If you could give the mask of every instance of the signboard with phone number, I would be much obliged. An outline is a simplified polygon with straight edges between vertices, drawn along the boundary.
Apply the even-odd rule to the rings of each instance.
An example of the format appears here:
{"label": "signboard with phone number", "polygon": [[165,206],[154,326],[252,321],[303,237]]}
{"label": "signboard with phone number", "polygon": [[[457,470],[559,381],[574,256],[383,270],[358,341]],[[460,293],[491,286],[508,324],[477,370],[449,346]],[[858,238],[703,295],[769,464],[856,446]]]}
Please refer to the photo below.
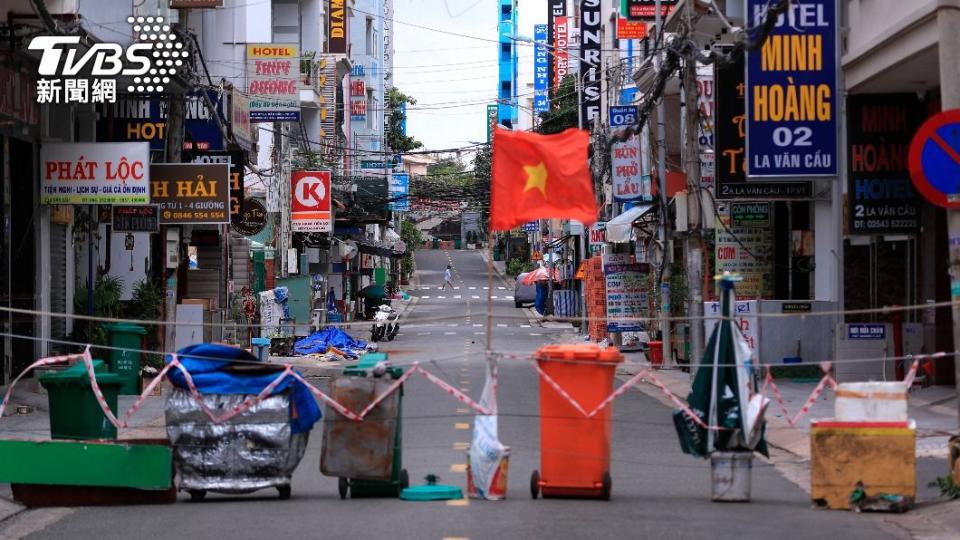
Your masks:
{"label": "signboard with phone number", "polygon": [[[837,2],[833,0],[806,0],[802,3],[794,3],[780,16],[761,49],[747,54],[746,98],[747,128],[746,133],[747,177],[777,177],[792,178],[816,176],[836,176],[838,172]],[[747,15],[750,27],[759,28],[766,17],[769,2],[765,0],[747,0]]]}

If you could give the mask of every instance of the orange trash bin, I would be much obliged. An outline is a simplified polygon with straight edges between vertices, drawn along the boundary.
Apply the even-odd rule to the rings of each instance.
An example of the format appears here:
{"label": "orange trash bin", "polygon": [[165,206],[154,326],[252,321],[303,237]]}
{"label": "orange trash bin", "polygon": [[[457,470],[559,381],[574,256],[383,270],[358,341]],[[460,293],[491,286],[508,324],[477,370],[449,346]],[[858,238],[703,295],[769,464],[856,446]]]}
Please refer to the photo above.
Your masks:
{"label": "orange trash bin", "polygon": [[[610,463],[612,403],[591,418],[587,418],[551,385],[540,376],[540,430],[541,468],[531,474],[531,496],[536,499],[541,493],[545,497],[580,497],[609,499],[611,491]],[[612,393],[616,366],[625,359],[616,348],[602,348],[595,344],[546,345],[537,351],[536,358],[540,368],[589,413]]]}

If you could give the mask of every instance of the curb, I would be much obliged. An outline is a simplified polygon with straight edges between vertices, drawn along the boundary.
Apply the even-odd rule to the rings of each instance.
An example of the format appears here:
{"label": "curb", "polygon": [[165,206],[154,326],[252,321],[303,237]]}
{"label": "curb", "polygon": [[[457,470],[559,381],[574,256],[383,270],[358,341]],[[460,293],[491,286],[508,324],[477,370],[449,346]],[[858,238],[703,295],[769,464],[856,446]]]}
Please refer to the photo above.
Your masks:
{"label": "curb", "polygon": [[0,526],[14,518],[21,513],[27,510],[27,507],[13,501],[5,496],[0,496]]}

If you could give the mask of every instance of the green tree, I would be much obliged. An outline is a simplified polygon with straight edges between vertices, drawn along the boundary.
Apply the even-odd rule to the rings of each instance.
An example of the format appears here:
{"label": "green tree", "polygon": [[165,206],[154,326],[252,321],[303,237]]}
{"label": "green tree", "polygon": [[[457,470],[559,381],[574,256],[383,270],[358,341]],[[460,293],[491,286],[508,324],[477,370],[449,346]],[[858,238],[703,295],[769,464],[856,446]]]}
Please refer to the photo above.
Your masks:
{"label": "green tree", "polygon": [[407,95],[395,87],[391,87],[387,95],[387,112],[388,116],[387,137],[387,143],[392,151],[397,152],[407,152],[423,147],[422,143],[411,136],[404,135],[402,128],[403,123],[406,117],[402,109],[402,104],[413,105],[417,103],[416,99]]}
{"label": "green tree", "polygon": [[412,221],[404,219],[401,223],[401,238],[406,246],[406,250],[401,261],[401,270],[403,274],[410,275],[414,270],[414,252],[423,244],[423,237],[421,232]]}
{"label": "green tree", "polygon": [[576,85],[576,79],[574,75],[566,75],[556,90],[551,90],[550,101],[551,106],[549,110],[540,114],[541,123],[534,130],[539,133],[546,134],[558,133],[564,130],[578,125],[578,107]]}

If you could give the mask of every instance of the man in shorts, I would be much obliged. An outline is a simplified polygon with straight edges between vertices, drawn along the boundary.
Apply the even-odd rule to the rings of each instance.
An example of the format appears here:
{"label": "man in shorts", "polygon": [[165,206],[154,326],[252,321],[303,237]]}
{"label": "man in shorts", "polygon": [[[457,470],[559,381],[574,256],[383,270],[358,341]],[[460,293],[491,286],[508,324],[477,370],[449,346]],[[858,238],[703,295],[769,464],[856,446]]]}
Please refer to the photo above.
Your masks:
{"label": "man in shorts", "polygon": [[448,284],[452,290],[454,287],[452,280],[452,266],[448,265],[444,273],[444,282],[441,290],[445,290]]}

